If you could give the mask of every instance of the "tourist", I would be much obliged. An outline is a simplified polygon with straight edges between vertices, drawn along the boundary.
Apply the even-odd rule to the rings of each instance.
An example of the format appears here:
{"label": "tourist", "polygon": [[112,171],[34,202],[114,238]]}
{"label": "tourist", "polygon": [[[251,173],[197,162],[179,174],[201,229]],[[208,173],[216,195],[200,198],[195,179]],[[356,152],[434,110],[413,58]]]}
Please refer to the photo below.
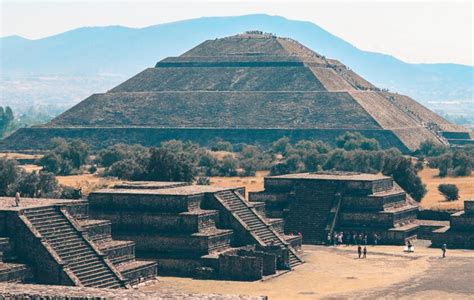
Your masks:
{"label": "tourist", "polygon": [[340,232],[338,236],[338,244],[341,245],[343,244],[343,232]]}
{"label": "tourist", "polygon": [[365,260],[367,253],[367,248],[368,247],[364,246],[363,251],[363,257]]}
{"label": "tourist", "polygon": [[336,232],[334,232],[333,243],[334,241],[334,246],[337,246],[338,238],[338,233]]}
{"label": "tourist", "polygon": [[415,252],[413,250],[413,246],[410,240],[408,240],[407,245],[409,254],[411,252]]}
{"label": "tourist", "polygon": [[364,233],[363,242],[364,240],[364,245],[367,245],[368,238],[366,233],[365,235]]}
{"label": "tourist", "polygon": [[374,246],[377,246],[378,244],[378,234],[376,233],[375,232],[373,236]]}
{"label": "tourist", "polygon": [[348,232],[346,238],[345,237],[346,245],[347,246],[351,245],[350,244],[351,238],[351,234],[352,233]]}
{"label": "tourist", "polygon": [[353,245],[356,245],[357,243],[357,232],[352,234],[353,241]]}
{"label": "tourist", "polygon": [[360,260],[362,253],[362,249],[361,245],[358,245],[358,257]]}
{"label": "tourist", "polygon": [[445,258],[446,256],[447,245],[444,243],[442,246],[441,251],[442,249],[442,257]]}
{"label": "tourist", "polygon": [[15,206],[18,207],[20,206],[20,193],[18,192],[16,192],[15,197]]}
{"label": "tourist", "polygon": [[327,245],[330,246],[331,244],[331,234],[332,233],[328,232],[327,239]]}

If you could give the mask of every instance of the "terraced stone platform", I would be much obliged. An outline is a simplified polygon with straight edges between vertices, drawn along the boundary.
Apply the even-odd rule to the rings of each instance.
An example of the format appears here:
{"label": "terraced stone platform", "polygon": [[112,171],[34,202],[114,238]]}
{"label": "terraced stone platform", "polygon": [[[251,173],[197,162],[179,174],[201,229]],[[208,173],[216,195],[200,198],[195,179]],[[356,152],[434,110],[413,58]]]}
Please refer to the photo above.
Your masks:
{"label": "terraced stone platform", "polygon": [[5,280],[49,284],[106,288],[118,288],[125,287],[155,278],[157,274],[157,266],[155,261],[136,261],[135,256],[135,243],[128,241],[114,241],[111,237],[111,225],[109,221],[88,219],[88,201],[78,200],[38,199],[21,199],[19,208],[15,206],[14,198],[0,198],[0,236],[5,237],[0,240],[0,250],[14,256],[15,260],[26,266],[22,269],[16,267],[17,280],[13,280],[11,275],[5,276]]}
{"label": "terraced stone platform", "polygon": [[328,235],[332,236],[335,231],[349,233],[362,233],[371,237],[377,234],[380,238],[380,243],[391,244],[404,244],[407,239],[411,239],[417,236],[418,225],[415,221],[418,209],[416,205],[399,186],[395,184],[392,178],[380,175],[343,172],[315,172],[266,177],[264,182],[265,190],[261,192],[253,192],[249,194],[250,201],[266,203],[267,215],[271,217],[284,217],[286,233],[302,233],[304,243],[317,244],[326,244]]}
{"label": "terraced stone platform", "polygon": [[[111,189],[98,190],[90,194],[89,199],[91,214],[100,219],[105,219],[111,222],[115,238],[135,241],[137,256],[157,259],[160,275],[171,275],[212,278],[223,278],[239,280],[255,280],[274,273],[279,269],[290,269],[302,263],[298,250],[302,244],[298,236],[286,236],[281,234],[282,220],[268,220],[260,215],[264,208],[261,204],[254,205],[248,202],[241,196],[244,192],[242,188],[223,188],[210,186],[186,185],[179,183],[144,183],[121,184]],[[241,270],[243,265],[249,265],[245,270]]]}

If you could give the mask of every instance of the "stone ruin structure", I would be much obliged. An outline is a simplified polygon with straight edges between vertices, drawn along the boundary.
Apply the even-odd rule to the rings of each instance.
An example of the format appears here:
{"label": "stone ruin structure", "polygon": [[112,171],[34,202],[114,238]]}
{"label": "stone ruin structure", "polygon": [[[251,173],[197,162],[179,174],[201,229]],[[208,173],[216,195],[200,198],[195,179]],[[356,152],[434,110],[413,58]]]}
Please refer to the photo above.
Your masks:
{"label": "stone ruin structure", "polygon": [[380,243],[389,244],[404,244],[407,240],[416,238],[419,225],[415,222],[417,215],[418,208],[416,204],[390,177],[379,175],[343,172],[316,172],[266,177],[264,182],[265,190],[261,192],[249,192],[249,198],[252,203],[265,203],[267,216],[273,218],[284,218],[284,232],[291,233],[301,233],[305,244],[327,244],[328,233],[332,236],[335,231],[349,233],[362,233],[367,234],[370,240],[376,233],[380,238]]}
{"label": "stone ruin structure", "polygon": [[265,218],[265,203],[250,203],[244,200],[244,188],[224,188],[176,183],[145,182],[118,185],[111,189],[98,190],[90,194],[89,199],[90,213],[96,218],[110,220],[115,238],[135,241],[137,256],[157,260],[160,275],[172,275],[202,278],[216,278],[238,280],[256,280],[276,273],[280,270],[290,270],[303,262],[298,251],[301,246],[301,237],[292,235],[284,235],[283,230],[283,220]]}
{"label": "stone ruin structure", "polygon": [[474,249],[474,200],[466,200],[464,203],[464,210],[453,214],[450,217],[450,225],[433,231],[432,238],[432,245],[436,247],[441,247],[444,243],[450,248],[459,248]]}
{"label": "stone ruin structure", "polygon": [[135,260],[135,243],[130,241],[112,240],[111,235],[111,221],[88,219],[88,201],[80,200],[34,199],[23,198],[20,202],[20,207],[15,207],[15,198],[0,198],[0,281],[32,283],[102,288],[116,288],[127,287],[149,279],[155,278],[157,274],[157,262]]}
{"label": "stone ruin structure", "polygon": [[302,139],[315,139],[334,144],[337,137],[348,131],[357,132],[377,140],[383,148],[397,147],[403,152],[415,151],[421,142],[429,139],[438,144],[462,144],[473,143],[472,131],[449,122],[407,96],[381,90],[338,61],[324,57],[294,40],[256,31],[205,41],[179,56],[166,58],[105,93],[94,94],[46,124],[19,130],[0,142],[0,150],[43,150],[49,148],[51,139],[57,137],[81,139],[97,150],[116,143],[141,144],[145,146],[158,146],[161,142],[173,139],[188,140],[207,146],[218,138],[237,143],[268,145],[285,135],[295,142]]}

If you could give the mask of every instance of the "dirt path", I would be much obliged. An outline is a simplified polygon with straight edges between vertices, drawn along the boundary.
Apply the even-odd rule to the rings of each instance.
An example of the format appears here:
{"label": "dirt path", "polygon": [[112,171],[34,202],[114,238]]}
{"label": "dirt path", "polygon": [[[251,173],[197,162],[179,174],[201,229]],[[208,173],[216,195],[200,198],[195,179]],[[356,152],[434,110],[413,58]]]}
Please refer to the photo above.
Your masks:
{"label": "dirt path", "polygon": [[474,293],[472,282],[474,271],[474,251],[449,250],[447,259],[440,259],[440,250],[420,247],[416,247],[416,253],[407,254],[402,252],[402,247],[396,246],[390,246],[368,247],[368,259],[357,259],[355,247],[331,248],[305,245],[304,257],[307,263],[298,267],[294,271],[266,281],[248,282],[217,281],[211,280],[196,280],[187,278],[167,277],[161,277],[157,284],[143,287],[142,290],[178,289],[184,292],[203,293],[266,295],[271,299],[360,298],[379,298],[388,295],[392,298],[408,297],[415,295],[423,298],[438,292],[447,297],[466,297],[470,293]]}

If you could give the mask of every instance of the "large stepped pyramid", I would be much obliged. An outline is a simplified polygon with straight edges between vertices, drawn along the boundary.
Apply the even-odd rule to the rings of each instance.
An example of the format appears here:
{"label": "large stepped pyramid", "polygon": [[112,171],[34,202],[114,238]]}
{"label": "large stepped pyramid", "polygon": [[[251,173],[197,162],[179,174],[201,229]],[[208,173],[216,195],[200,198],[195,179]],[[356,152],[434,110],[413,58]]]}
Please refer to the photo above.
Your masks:
{"label": "large stepped pyramid", "polygon": [[357,131],[371,138],[377,139],[384,148],[396,147],[405,152],[414,151],[424,139],[443,144],[463,144],[472,143],[471,132],[463,127],[452,124],[407,96],[382,91],[336,60],[326,58],[291,39],[255,31],[229,37],[206,41],[178,57],[168,57],[107,92],[92,95],[45,125],[20,130],[0,143],[0,150],[40,150],[48,147],[50,139],[54,137],[81,138],[95,148],[102,148],[114,143],[134,143],[153,146],[170,139],[190,140],[204,144],[210,143],[215,137],[235,142],[268,144],[283,136],[287,136],[294,140],[305,139],[319,139],[333,144],[335,138],[347,131]]}
{"label": "large stepped pyramid", "polygon": [[[131,241],[125,241],[113,240],[111,236],[111,223],[106,220],[89,220],[87,200],[36,199],[22,198],[20,207],[14,206],[14,198],[0,198],[0,237],[0,252],[6,248],[9,259],[21,263],[22,268],[17,268],[16,281],[48,284],[104,288],[119,288],[128,287],[156,277],[157,273],[157,262],[136,260],[135,255],[135,243]],[[6,280],[15,281],[11,274]],[[3,277],[0,270],[0,281],[4,281]]]}

